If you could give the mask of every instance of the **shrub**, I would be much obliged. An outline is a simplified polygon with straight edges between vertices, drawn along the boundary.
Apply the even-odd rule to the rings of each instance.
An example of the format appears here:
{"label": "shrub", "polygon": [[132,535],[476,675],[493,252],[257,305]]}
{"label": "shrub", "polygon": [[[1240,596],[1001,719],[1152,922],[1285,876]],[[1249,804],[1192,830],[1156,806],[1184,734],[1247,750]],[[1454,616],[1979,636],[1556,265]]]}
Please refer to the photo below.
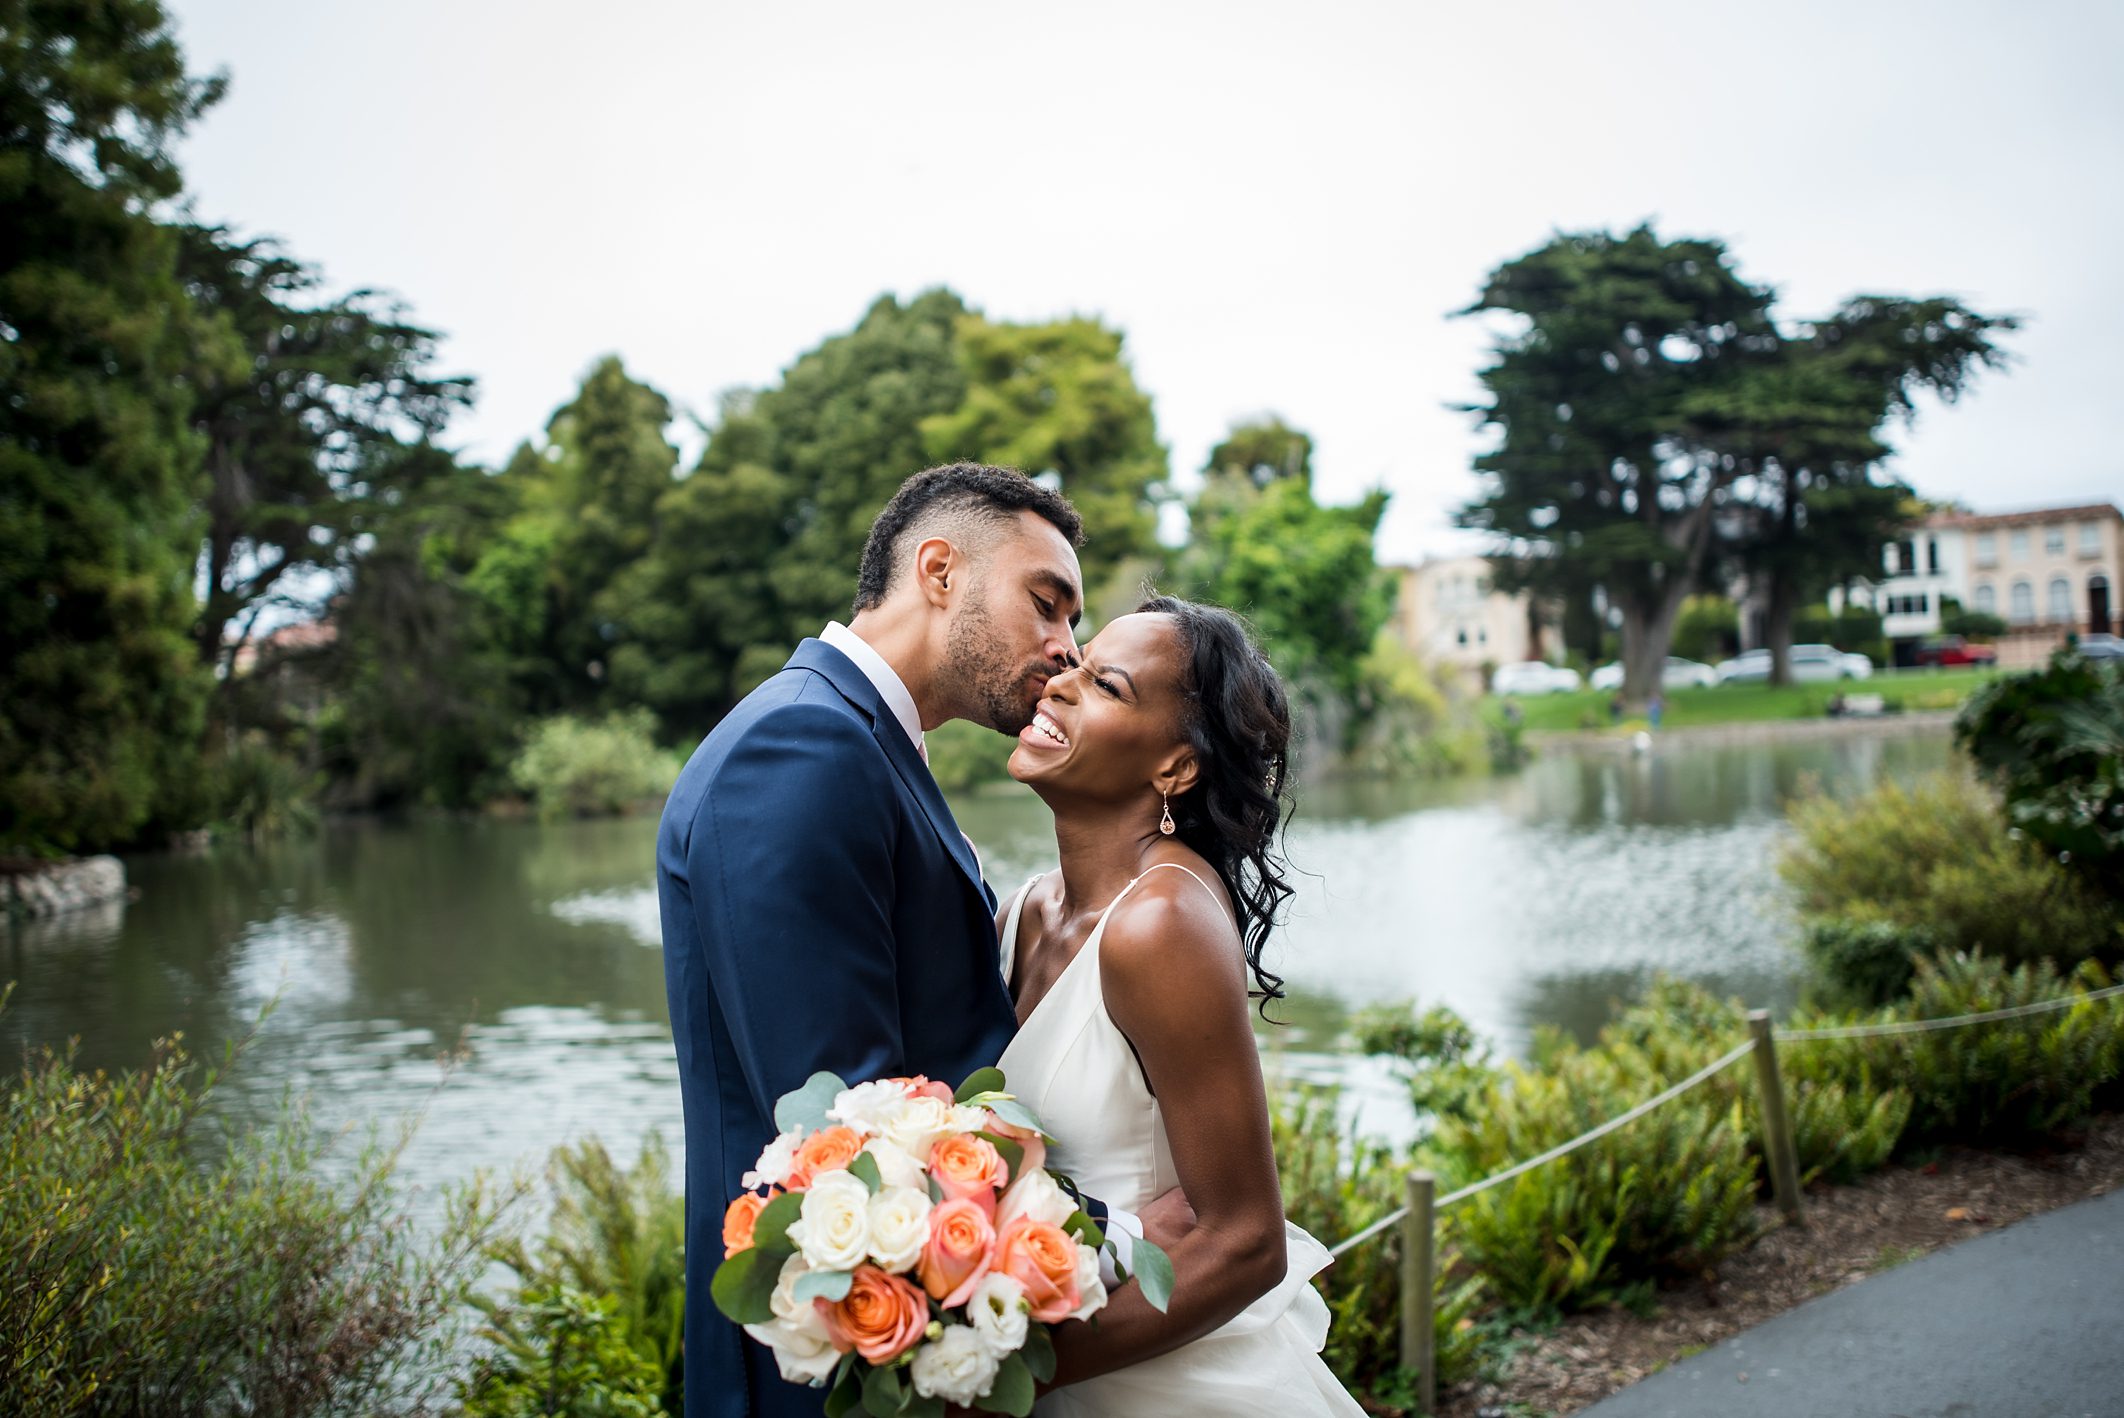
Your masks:
{"label": "shrub", "polygon": [[1675,656],[1714,664],[1737,651],[1740,643],[1738,606],[1727,597],[1713,595],[1697,595],[1686,599],[1677,615],[1670,642],[1671,653]]}
{"label": "shrub", "polygon": [[[555,1199],[549,1228],[534,1250],[512,1236],[491,1253],[517,1276],[518,1295],[504,1299],[481,1298],[477,1303],[489,1318],[488,1335],[525,1372],[583,1338],[589,1321],[574,1296],[587,1296],[599,1302],[598,1341],[569,1361],[582,1366],[614,1344],[623,1345],[658,1379],[649,1391],[671,1413],[683,1410],[684,1218],[682,1195],[673,1183],[669,1154],[659,1133],[651,1132],[632,1170],[621,1170],[595,1138],[555,1150],[548,1170]],[[625,1388],[632,1365],[613,1370],[613,1382]]]}
{"label": "shrub", "polygon": [[562,716],[539,722],[512,766],[511,777],[533,800],[542,818],[610,816],[669,791],[673,780],[671,759],[654,743],[652,714],[637,708],[595,722]]}
{"label": "shrub", "polygon": [[2043,671],[1995,679],[1971,697],[1956,720],[1956,739],[2004,796],[2009,822],[2114,905],[2124,905],[2124,674],[2114,666],[2095,665],[2069,648],[2058,651]]}
{"label": "shrub", "polygon": [[462,1392],[464,1418],[650,1418],[672,1411],[660,1400],[661,1374],[626,1339],[615,1298],[593,1296],[566,1286],[542,1286],[525,1291],[519,1299],[510,1329],[494,1333],[499,1348],[479,1361]]}
{"label": "shrub", "polygon": [[[1795,804],[1791,816],[1798,835],[1779,865],[1785,878],[1796,889],[1802,918],[1840,922],[1839,929],[1876,922],[1928,933],[1942,950],[1992,953],[2012,963],[2045,959],[2069,965],[2116,946],[2115,914],[2105,902],[2030,844],[2010,832],[1995,803],[1982,788],[1961,774],[1942,773],[1907,787],[1888,781],[1848,804],[1819,794]],[[1832,981],[1834,988],[1859,992],[1879,976],[1878,953],[1857,958],[1825,954],[1823,964],[1853,963],[1859,973]]]}
{"label": "shrub", "polygon": [[271,1128],[224,1143],[205,1137],[202,1116],[218,1075],[195,1068],[177,1041],[166,1039],[139,1073],[81,1074],[69,1053],[45,1053],[29,1063],[9,1093],[0,1133],[0,1386],[11,1414],[367,1414],[420,1405],[435,1385],[464,1291],[499,1223],[500,1206],[477,1184],[452,1197],[439,1232],[420,1239],[392,1176],[397,1150],[371,1148],[342,1183],[323,1175],[325,1142],[294,1112]]}
{"label": "shrub", "polygon": [[[1285,1207],[1290,1219],[1330,1247],[1402,1205],[1407,1162],[1388,1147],[1345,1132],[1340,1123],[1337,1090],[1302,1086],[1277,1091],[1272,1097],[1271,1120]],[[1327,1301],[1333,1317],[1323,1357],[1347,1387],[1367,1392],[1393,1385],[1399,1365],[1400,1247],[1397,1232],[1379,1236],[1345,1254],[1313,1281]],[[1470,1321],[1487,1289],[1447,1247],[1438,1252],[1434,1300],[1435,1350],[1440,1385],[1456,1382],[1474,1369],[1477,1339]]]}
{"label": "shrub", "polygon": [[1905,995],[1914,974],[1916,960],[1939,950],[1938,936],[1931,927],[1884,920],[1857,920],[1829,916],[1806,922],[1801,943],[1818,979],[1817,993],[1826,1002],[1872,1008]]}
{"label": "shrub", "polygon": [[1011,781],[1006,767],[1016,741],[987,727],[963,720],[952,720],[924,734],[931,771],[940,787],[949,792],[962,792],[987,784]]}

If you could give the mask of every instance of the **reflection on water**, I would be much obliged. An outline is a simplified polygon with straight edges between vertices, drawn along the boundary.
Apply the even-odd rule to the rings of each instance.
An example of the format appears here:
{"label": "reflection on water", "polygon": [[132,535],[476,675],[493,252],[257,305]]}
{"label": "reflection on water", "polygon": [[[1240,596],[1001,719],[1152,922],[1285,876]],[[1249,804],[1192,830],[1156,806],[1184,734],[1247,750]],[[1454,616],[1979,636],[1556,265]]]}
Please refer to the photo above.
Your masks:
{"label": "reflection on water", "polygon": [[[678,1100],[663,989],[652,873],[653,820],[554,825],[448,822],[337,824],[311,841],[129,862],[136,900],[0,933],[0,979],[20,982],[0,1025],[5,1050],[77,1037],[87,1066],[135,1066],[155,1036],[181,1030],[202,1055],[247,1031],[274,1000],[224,1106],[262,1113],[292,1086],[325,1122],[385,1121],[426,1112],[406,1165],[416,1178],[460,1176],[474,1163],[538,1159],[551,1145],[594,1130],[625,1154],[652,1125],[679,1142]],[[1774,864],[1786,801],[1813,777],[1839,793],[1944,764],[1947,740],[1931,736],[1545,757],[1516,778],[1436,784],[1364,783],[1308,788],[1289,841],[1300,893],[1269,959],[1293,990],[1261,1032],[1269,1068],[1280,1077],[1345,1083],[1366,1126],[1393,1134],[1408,1127],[1403,1091],[1383,1065],[1345,1054],[1348,1012],[1370,1002],[1415,998],[1453,1006],[1510,1052],[1546,1023],[1587,1036],[1657,971],[1678,973],[1774,1008],[1795,996],[1798,970]],[[1015,789],[961,802],[959,816],[1003,892],[1054,862],[1045,809]],[[439,1058],[462,1046],[466,1054],[445,1087]]]}

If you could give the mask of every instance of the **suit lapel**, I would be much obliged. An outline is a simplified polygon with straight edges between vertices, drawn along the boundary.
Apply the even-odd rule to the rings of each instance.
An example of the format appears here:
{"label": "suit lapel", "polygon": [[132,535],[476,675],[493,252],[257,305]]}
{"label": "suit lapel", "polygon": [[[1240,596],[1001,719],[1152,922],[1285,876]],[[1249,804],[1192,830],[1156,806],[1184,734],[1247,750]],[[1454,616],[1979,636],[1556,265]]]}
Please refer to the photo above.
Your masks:
{"label": "suit lapel", "polygon": [[875,738],[951,857],[984,902],[988,897],[972,848],[958,828],[935,778],[896,718],[885,707],[874,685],[845,655],[821,641],[808,637],[793,655],[788,665],[821,673],[851,703],[869,716]]}

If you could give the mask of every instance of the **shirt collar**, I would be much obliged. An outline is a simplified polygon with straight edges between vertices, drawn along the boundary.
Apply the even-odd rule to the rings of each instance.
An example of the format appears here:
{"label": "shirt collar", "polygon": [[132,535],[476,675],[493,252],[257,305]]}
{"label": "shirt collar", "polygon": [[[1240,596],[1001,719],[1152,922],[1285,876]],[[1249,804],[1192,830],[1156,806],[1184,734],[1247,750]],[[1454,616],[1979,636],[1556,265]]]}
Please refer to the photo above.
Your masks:
{"label": "shirt collar", "polygon": [[918,751],[924,750],[920,716],[914,699],[902,680],[884,658],[864,640],[844,624],[834,621],[829,623],[817,638],[845,655],[876,688],[885,706],[891,711]]}

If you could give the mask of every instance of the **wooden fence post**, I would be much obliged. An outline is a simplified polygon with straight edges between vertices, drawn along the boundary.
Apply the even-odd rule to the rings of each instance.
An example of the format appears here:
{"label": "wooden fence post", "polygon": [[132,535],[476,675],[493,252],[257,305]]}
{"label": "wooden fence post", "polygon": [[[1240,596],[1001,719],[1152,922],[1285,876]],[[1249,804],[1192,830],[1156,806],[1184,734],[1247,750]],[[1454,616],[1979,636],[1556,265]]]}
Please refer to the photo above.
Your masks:
{"label": "wooden fence post", "polygon": [[1801,1207],[1796,1150],[1776,1055],[1771,1019],[1768,1010],[1754,1010],[1748,1014],[1764,1128],[1764,1138],[1776,1203],[1789,1223],[1804,1224]]}
{"label": "wooden fence post", "polygon": [[1407,1213],[1402,1224],[1401,1366],[1416,1373],[1422,1412],[1428,1415],[1436,1410],[1434,1293],[1434,1224],[1435,1176],[1427,1171],[1413,1171],[1405,1178]]}

